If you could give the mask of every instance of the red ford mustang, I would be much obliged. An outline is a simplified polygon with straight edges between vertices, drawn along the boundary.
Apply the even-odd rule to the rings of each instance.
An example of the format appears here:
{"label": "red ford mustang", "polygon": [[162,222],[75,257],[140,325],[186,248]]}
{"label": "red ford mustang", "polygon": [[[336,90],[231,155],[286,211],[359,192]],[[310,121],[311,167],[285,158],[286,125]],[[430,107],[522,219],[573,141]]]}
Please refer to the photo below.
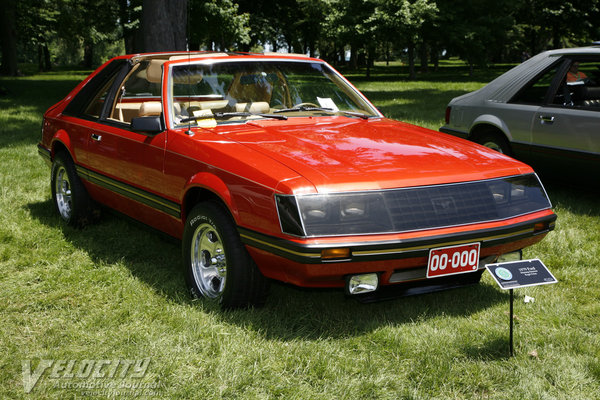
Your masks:
{"label": "red ford mustang", "polygon": [[264,303],[270,278],[305,287],[340,287],[352,295],[370,296],[388,291],[434,290],[478,281],[486,263],[495,262],[541,240],[554,227],[555,215],[539,179],[529,166],[481,146],[436,132],[384,118],[378,110],[343,77],[323,61],[298,55],[201,53],[194,52],[120,56],[107,62],[44,114],[43,135],[38,152],[50,163],[52,196],[60,216],[69,224],[80,226],[90,221],[99,203],[180,239],[187,283],[192,295],[217,300],[226,308]]}

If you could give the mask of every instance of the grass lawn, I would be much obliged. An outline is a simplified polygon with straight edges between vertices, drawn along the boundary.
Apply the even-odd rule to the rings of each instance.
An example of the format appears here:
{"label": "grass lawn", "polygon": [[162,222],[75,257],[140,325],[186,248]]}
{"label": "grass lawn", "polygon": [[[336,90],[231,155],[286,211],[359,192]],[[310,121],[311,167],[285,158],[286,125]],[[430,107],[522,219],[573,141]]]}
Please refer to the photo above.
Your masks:
{"label": "grass lawn", "polygon": [[[275,283],[265,308],[223,313],[213,304],[188,299],[182,275],[179,244],[108,213],[100,222],[81,231],[65,226],[53,210],[49,186],[50,170],[36,153],[42,113],[87,75],[79,72],[60,72],[0,81],[7,94],[0,96],[0,399],[115,397],[211,399],[215,398],[352,399],[600,399],[600,206],[596,195],[555,185],[547,187],[558,217],[557,229],[539,244],[524,251],[527,258],[540,257],[559,280],[559,284],[515,290],[515,358],[508,358],[508,293],[500,290],[486,272],[479,286],[367,305],[346,299],[340,291],[309,291]],[[362,74],[350,74],[350,79],[388,116],[436,129],[441,126],[446,103],[453,97],[480,87],[500,72],[492,69],[469,79],[464,66],[448,67],[407,82],[398,72],[401,66],[377,66],[371,81]],[[107,360],[105,366],[118,368],[114,379],[85,377],[88,361]],[[23,371],[35,373],[42,360],[56,360],[28,394],[24,390]],[[135,377],[123,362],[150,359],[144,377]],[[70,360],[76,364],[71,377],[64,371]],[[524,295],[536,298],[534,303],[523,303]]]}

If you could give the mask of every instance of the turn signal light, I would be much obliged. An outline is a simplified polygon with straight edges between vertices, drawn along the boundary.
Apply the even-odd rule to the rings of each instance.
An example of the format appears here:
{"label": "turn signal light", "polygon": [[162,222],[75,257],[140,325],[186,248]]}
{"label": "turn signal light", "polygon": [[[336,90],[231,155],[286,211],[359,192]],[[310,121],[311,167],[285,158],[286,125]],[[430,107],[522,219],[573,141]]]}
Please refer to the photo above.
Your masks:
{"label": "turn signal light", "polygon": [[332,249],[326,249],[322,250],[321,254],[321,258],[324,260],[339,259],[346,259],[350,258],[350,249],[348,248],[334,248]]}

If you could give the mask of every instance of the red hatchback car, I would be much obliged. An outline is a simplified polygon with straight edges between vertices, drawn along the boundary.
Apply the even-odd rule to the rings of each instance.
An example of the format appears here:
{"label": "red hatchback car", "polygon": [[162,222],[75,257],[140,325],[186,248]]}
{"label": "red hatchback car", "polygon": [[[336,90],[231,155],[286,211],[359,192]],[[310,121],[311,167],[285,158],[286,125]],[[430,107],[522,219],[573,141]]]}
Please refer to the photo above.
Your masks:
{"label": "red hatchback car", "polygon": [[435,290],[478,281],[486,264],[540,241],[553,227],[556,217],[540,181],[530,167],[485,147],[426,129],[387,119],[355,88],[324,61],[297,55],[201,53],[132,54],[108,61],[45,113],[39,152],[51,166],[52,197],[60,215],[67,223],[79,226],[89,222],[99,203],[181,239],[186,279],[192,295],[217,300],[226,308],[264,303],[270,278],[304,287],[339,287],[358,297],[381,293],[392,287],[407,294],[412,290]]}

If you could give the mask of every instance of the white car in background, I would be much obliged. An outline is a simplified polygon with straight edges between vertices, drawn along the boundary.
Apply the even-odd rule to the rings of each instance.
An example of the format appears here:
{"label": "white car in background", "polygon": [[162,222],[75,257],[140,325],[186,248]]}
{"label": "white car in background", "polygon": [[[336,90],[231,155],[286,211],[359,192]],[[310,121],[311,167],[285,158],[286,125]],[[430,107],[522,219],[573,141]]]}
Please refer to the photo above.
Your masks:
{"label": "white car in background", "polygon": [[446,111],[446,124],[440,128],[442,132],[469,139],[531,164],[543,177],[575,179],[582,178],[594,186],[600,186],[600,45],[588,47],[547,51],[539,54],[510,70],[480,89],[451,100]]}

